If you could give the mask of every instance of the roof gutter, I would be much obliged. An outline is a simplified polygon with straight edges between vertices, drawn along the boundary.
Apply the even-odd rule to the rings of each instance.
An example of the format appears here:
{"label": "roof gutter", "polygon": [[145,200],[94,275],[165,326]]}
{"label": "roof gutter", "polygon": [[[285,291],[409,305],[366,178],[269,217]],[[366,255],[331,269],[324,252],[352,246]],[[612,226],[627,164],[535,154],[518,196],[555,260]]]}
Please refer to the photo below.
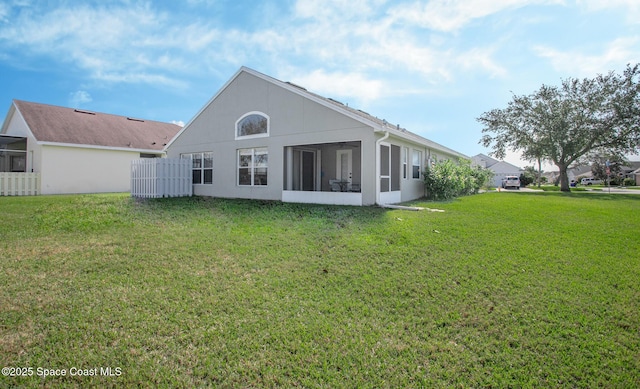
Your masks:
{"label": "roof gutter", "polygon": [[376,141],[375,155],[376,157],[376,175],[375,179],[376,185],[376,204],[380,205],[380,188],[381,190],[380,181],[380,144],[389,137],[390,133],[387,129],[384,136]]}
{"label": "roof gutter", "polygon": [[47,141],[38,141],[37,144],[43,146],[71,147],[72,148],[99,149],[103,150],[120,151],[133,152],[154,154],[163,155],[167,153],[162,149],[151,149],[133,148],[123,147],[109,146],[93,145],[85,144],[63,143]]}

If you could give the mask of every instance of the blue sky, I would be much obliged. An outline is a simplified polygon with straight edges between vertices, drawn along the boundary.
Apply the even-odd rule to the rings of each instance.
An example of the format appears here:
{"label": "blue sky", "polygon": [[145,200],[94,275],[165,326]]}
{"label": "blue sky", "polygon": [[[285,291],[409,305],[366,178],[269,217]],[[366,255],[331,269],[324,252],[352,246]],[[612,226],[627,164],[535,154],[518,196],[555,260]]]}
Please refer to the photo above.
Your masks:
{"label": "blue sky", "polygon": [[[610,71],[621,72],[628,63],[640,63],[640,0],[406,0],[294,0],[86,1],[54,1],[6,0],[0,3],[0,108],[5,115],[13,98],[169,122],[188,122],[242,65],[279,79],[302,85],[311,91],[349,104],[470,156],[489,151],[478,144],[482,128],[475,119],[488,110],[505,107],[513,94],[529,94],[544,84],[558,84],[567,77],[591,77]],[[512,154],[506,160],[521,166],[527,165]]]}

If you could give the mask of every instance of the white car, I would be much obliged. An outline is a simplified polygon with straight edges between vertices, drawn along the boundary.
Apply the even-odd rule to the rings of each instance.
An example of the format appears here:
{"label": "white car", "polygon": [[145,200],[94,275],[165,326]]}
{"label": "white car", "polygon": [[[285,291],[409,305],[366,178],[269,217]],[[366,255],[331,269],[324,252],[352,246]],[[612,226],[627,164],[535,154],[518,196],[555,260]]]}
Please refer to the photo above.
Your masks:
{"label": "white car", "polygon": [[502,181],[502,188],[507,189],[511,187],[519,190],[521,185],[520,181],[518,176],[506,176]]}
{"label": "white car", "polygon": [[599,179],[589,178],[582,178],[580,184],[583,185],[595,185],[602,184],[603,182],[603,181]]}

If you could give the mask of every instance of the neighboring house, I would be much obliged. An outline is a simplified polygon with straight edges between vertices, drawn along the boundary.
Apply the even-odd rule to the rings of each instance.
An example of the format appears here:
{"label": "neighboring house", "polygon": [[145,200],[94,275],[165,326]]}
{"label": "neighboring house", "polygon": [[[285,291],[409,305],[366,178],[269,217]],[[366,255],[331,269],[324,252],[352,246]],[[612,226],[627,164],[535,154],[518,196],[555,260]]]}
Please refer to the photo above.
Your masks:
{"label": "neighboring house", "polygon": [[556,186],[560,179],[559,175],[559,171],[549,171],[547,172],[543,172],[542,177],[546,177],[546,182],[552,184],[556,184]]}
{"label": "neighboring house", "polygon": [[633,177],[637,186],[640,186],[640,168],[633,172]]}
{"label": "neighboring house", "polygon": [[125,192],[130,190],[131,161],[139,158],[164,156],[164,147],[181,128],[177,125],[50,105],[14,100],[0,131],[0,172],[32,172],[40,174],[40,188],[42,194]]}
{"label": "neighboring house", "polygon": [[590,165],[579,165],[581,166],[572,167],[567,170],[567,175],[570,182],[575,181],[579,182],[581,178],[593,178],[593,174]]}
{"label": "neighboring house", "polygon": [[243,66],[212,98],[167,146],[167,156],[171,158],[188,158],[193,160],[194,195],[233,198],[243,198],[313,203],[357,205],[390,204],[416,199],[425,195],[422,173],[426,164],[445,159],[469,158],[460,153],[390,124],[367,113],[310,92],[298,85],[278,80]]}
{"label": "neighboring house", "polygon": [[519,177],[523,170],[514,165],[504,161],[500,161],[483,154],[479,154],[472,157],[471,160],[473,166],[477,166],[491,170],[494,174],[492,186],[496,187],[500,187],[503,179],[507,176],[517,176]]}
{"label": "neighboring house", "polygon": [[[570,181],[573,180],[579,181],[578,178],[593,178],[593,174],[592,169],[590,165],[583,165],[571,168],[567,170],[568,176]],[[634,173],[640,166],[640,161],[628,161],[627,164],[620,167],[620,171],[618,174],[622,176],[622,178],[627,178],[636,179]]]}
{"label": "neighboring house", "polygon": [[638,181],[637,171],[640,170],[640,161],[628,161],[628,163],[624,166],[621,169],[625,179],[629,178],[635,180],[636,184]]}

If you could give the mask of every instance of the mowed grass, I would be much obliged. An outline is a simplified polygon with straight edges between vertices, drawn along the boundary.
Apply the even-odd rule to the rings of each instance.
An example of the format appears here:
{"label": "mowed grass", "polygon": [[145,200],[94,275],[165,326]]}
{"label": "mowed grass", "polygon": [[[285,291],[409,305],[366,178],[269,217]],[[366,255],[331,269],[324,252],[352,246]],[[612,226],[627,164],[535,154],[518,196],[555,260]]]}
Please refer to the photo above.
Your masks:
{"label": "mowed grass", "polygon": [[[3,221],[0,225],[0,363],[4,366],[34,368],[32,377],[0,377],[0,387],[365,387],[640,387],[640,197],[601,194],[519,193],[487,193],[443,203],[419,203],[445,212],[423,212],[233,200],[190,198],[137,201],[125,195],[46,196],[0,199]],[[70,376],[71,370],[101,368],[119,368],[120,375]],[[39,368],[66,370],[67,376],[45,378],[37,375]]]}

